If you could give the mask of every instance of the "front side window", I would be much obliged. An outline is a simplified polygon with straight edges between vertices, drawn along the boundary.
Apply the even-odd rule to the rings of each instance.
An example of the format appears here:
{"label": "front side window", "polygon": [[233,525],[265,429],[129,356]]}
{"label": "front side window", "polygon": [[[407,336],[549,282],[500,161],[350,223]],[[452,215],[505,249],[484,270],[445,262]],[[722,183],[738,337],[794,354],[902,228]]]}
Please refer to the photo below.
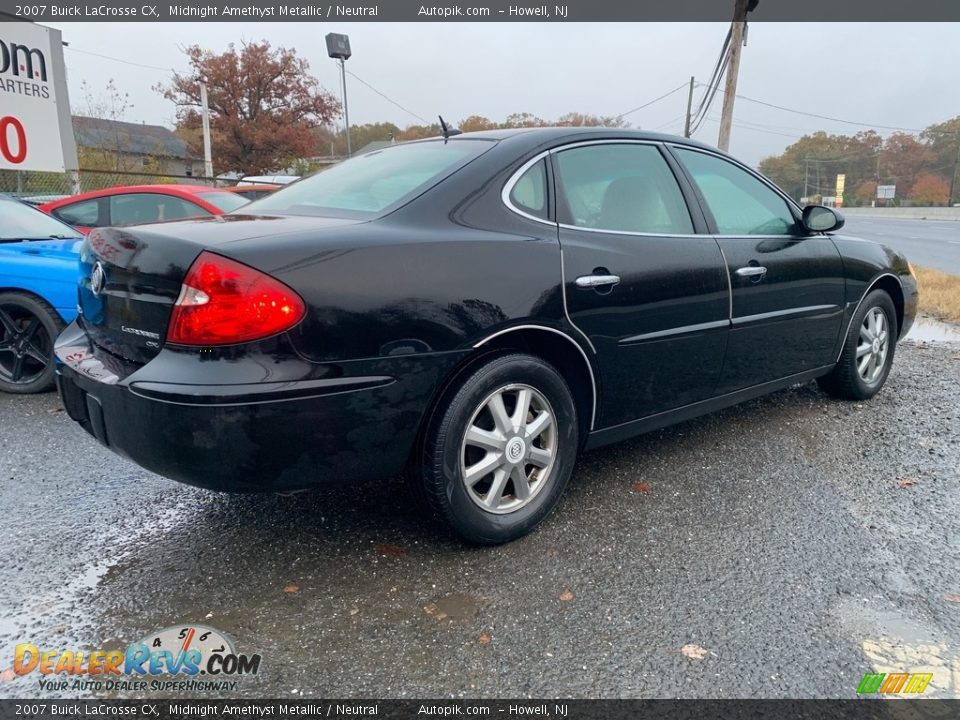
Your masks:
{"label": "front side window", "polygon": [[699,188],[715,220],[718,233],[724,235],[791,235],[797,232],[796,221],[785,200],[764,183],[743,169],[728,161],[713,155],[676,147],[676,152]]}
{"label": "front side window", "polygon": [[132,194],[110,196],[110,210],[111,224],[119,226],[139,224],[206,216],[212,214],[195,204],[174,196],[155,193],[132,193]]}
{"label": "front side window", "polygon": [[539,218],[548,219],[546,160],[540,160],[524,172],[514,185],[509,196],[511,204],[517,209]]}
{"label": "front side window", "polygon": [[578,147],[556,153],[558,191],[562,190],[566,207],[557,207],[561,223],[590,229],[651,234],[692,234],[694,230],[689,212],[677,182],[665,160],[656,146],[639,144],[601,144]]}
{"label": "front side window", "polygon": [[364,219],[388,212],[419,195],[492,147],[494,142],[466,139],[445,141],[436,140],[397,145],[356,157],[282,188],[268,196],[244,206],[240,211],[245,214],[280,215],[315,215]]}

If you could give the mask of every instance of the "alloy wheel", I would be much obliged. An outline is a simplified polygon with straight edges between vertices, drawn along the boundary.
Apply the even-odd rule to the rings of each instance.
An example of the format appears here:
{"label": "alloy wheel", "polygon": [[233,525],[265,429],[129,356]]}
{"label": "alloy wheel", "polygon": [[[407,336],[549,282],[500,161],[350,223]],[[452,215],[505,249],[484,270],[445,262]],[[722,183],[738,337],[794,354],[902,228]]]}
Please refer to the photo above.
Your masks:
{"label": "alloy wheel", "polygon": [[16,384],[29,384],[44,374],[50,363],[50,342],[40,318],[23,308],[12,306],[0,306],[0,379]]}
{"label": "alloy wheel", "polygon": [[555,414],[547,398],[533,387],[521,384],[511,384],[494,391],[474,411],[463,438],[460,452],[461,476],[471,500],[482,509],[490,513],[503,514],[514,512],[529,504],[549,481],[557,459],[558,437]]}
{"label": "alloy wheel", "polygon": [[889,326],[886,315],[880,307],[873,307],[866,314],[859,330],[859,339],[856,355],[857,369],[860,377],[865,384],[872,385],[878,382],[883,373],[889,348],[890,339]]}

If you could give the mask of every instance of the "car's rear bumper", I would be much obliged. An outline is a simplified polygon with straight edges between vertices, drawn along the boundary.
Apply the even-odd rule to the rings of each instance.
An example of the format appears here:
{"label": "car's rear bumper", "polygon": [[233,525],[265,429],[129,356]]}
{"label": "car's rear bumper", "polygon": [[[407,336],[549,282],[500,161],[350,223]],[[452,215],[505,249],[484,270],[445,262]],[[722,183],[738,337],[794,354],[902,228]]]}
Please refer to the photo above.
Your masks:
{"label": "car's rear bumper", "polygon": [[[163,354],[125,378],[115,372],[118,360],[88,346],[84,357],[84,332],[74,323],[61,336],[57,344],[57,387],[68,415],[105,446],[149,470],[184,483],[221,491],[274,491],[295,489],[331,482],[357,482],[399,473],[408,459],[423,414],[438,379],[437,358],[407,359],[407,374],[382,372],[389,369],[376,361],[347,368],[342,363],[332,377],[276,382],[239,383],[195,384],[190,376],[153,379],[147,369],[155,363],[164,364]],[[230,375],[230,365],[223,363],[223,375]],[[167,364],[166,371],[183,363],[177,361]]]}

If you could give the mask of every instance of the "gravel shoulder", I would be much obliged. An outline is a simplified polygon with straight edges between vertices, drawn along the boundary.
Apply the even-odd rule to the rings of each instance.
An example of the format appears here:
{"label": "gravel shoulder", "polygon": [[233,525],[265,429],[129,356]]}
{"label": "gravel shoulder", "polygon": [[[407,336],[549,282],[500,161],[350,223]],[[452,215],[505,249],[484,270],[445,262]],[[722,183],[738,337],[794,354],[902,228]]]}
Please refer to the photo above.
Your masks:
{"label": "gravel shoulder", "polygon": [[[46,647],[122,647],[155,629],[186,622],[207,623],[233,636],[240,651],[263,654],[261,674],[242,680],[236,696],[439,697],[850,697],[867,671],[934,672],[930,695],[960,698],[960,378],[960,344],[901,343],[886,389],[866,404],[832,401],[811,383],[585,455],[556,514],[533,536],[494,550],[464,547],[422,519],[396,480],[289,496],[223,496],[156,477],[102,449],[64,416],[54,395],[0,398],[0,499],[6,548],[0,557],[0,697],[45,697],[34,676],[10,679],[14,644],[27,641]],[[706,652],[683,653],[692,644]]]}

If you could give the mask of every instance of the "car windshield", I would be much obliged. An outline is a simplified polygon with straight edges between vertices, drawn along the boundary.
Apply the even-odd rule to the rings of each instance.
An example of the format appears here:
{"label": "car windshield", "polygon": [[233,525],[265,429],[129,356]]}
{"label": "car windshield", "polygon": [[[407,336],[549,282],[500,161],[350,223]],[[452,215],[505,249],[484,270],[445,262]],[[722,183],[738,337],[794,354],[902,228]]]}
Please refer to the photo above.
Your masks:
{"label": "car windshield", "polygon": [[6,242],[30,239],[61,238],[75,238],[80,237],[77,231],[40,211],[23,203],[9,200],[0,200],[0,241]]}
{"label": "car windshield", "polygon": [[223,191],[224,192],[205,192],[200,195],[202,199],[218,208],[220,211],[226,213],[247,205],[250,201],[250,199],[236,193]]}
{"label": "car windshield", "polygon": [[467,140],[442,141],[438,140],[398,145],[356,157],[317,174],[280,189],[268,196],[250,203],[242,212],[255,214],[314,215],[355,218],[366,218],[382,214],[419,195],[492,147],[493,141]]}

